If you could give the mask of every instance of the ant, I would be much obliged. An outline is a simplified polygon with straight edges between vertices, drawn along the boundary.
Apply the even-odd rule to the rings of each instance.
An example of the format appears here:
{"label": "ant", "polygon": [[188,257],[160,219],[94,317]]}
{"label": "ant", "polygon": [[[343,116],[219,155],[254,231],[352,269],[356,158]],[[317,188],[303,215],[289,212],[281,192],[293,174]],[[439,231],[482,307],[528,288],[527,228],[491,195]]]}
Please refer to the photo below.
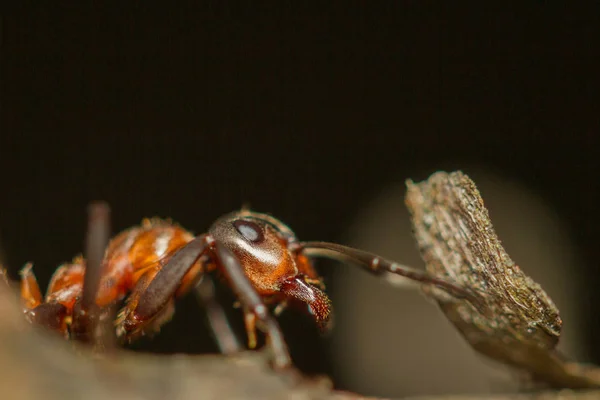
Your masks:
{"label": "ant", "polygon": [[[390,273],[406,277],[413,281],[435,286],[454,296],[477,305],[478,299],[467,290],[421,271],[411,269],[368,252],[338,244],[314,241],[300,242],[289,227],[271,215],[255,212],[245,208],[218,218],[206,233],[196,236],[171,221],[156,218],[143,220],[142,224],[126,230],[109,241],[108,205],[102,203],[91,206],[88,225],[88,237],[85,257],[79,256],[56,270],[51,280],[44,301],[30,263],[21,270],[21,298],[28,321],[56,330],[69,340],[98,341],[97,328],[100,320],[115,326],[108,331],[120,342],[130,342],[140,336],[158,331],[173,315],[175,299],[185,294],[195,287],[203,287],[203,300],[211,303],[211,288],[203,285],[203,276],[214,271],[219,272],[236,295],[243,310],[249,348],[255,348],[257,327],[265,334],[273,353],[275,368],[285,368],[292,364],[281,330],[274,317],[291,305],[301,306],[310,314],[321,329],[326,330],[331,327],[332,307],[323,281],[314,268],[311,259],[317,257],[353,262],[375,274]],[[209,314],[218,341],[227,335],[225,324],[213,306]],[[125,304],[115,319],[109,310],[125,298]],[[220,347],[234,352],[235,345]],[[274,305],[273,314],[268,310]]]}

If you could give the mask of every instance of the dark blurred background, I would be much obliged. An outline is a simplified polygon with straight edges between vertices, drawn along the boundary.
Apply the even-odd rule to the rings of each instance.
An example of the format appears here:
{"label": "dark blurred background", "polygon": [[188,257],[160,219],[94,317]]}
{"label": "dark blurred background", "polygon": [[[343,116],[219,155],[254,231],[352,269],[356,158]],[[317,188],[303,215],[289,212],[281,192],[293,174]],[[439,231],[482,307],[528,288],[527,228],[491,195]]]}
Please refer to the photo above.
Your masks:
{"label": "dark blurred background", "polygon": [[[58,6],[31,10],[27,17],[3,16],[1,37],[0,240],[12,277],[26,261],[33,261],[39,281],[45,286],[55,267],[83,249],[85,208],[89,201],[101,198],[111,203],[114,232],[136,224],[145,216],[168,216],[200,234],[219,216],[248,202],[257,211],[269,212],[287,222],[302,239],[341,241],[359,212],[390,185],[402,185],[405,179],[423,180],[436,170],[481,169],[519,184],[545,201],[560,218],[581,259],[582,268],[572,272],[587,285],[578,292],[580,309],[588,323],[583,334],[589,361],[600,362],[600,276],[597,258],[598,224],[599,109],[598,84],[600,25],[599,12],[538,3],[509,8],[462,9],[419,5],[406,1],[403,6],[375,5],[354,9],[343,6],[314,9],[282,3],[274,8],[241,3],[234,7],[215,2],[192,9],[98,8],[76,11]],[[216,351],[197,302],[191,297],[181,300],[174,320],[155,339],[137,345],[142,350],[195,353]],[[331,339],[320,337],[308,318],[288,312],[280,319],[297,364],[306,372],[331,374],[340,388],[349,386],[337,371],[329,349]],[[322,263],[322,272],[333,287],[331,264]],[[371,313],[386,319],[386,306]],[[233,321],[241,328],[241,316],[232,310]]]}

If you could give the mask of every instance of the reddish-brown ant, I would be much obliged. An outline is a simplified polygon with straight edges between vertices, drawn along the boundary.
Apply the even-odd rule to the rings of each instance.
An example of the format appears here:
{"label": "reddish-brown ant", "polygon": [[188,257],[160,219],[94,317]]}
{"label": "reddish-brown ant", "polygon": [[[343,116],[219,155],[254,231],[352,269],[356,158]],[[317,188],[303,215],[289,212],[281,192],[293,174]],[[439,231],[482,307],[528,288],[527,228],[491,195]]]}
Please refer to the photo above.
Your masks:
{"label": "reddish-brown ant", "polygon": [[176,224],[160,219],[144,220],[142,224],[120,233],[108,245],[108,214],[104,206],[97,206],[91,214],[86,259],[79,257],[57,269],[51,280],[44,301],[29,263],[21,272],[21,297],[29,320],[59,331],[66,337],[79,340],[90,338],[92,310],[105,310],[127,297],[126,304],[115,319],[116,337],[123,341],[130,341],[142,334],[157,331],[171,316],[174,310],[174,300],[194,287],[207,272],[219,271],[238,298],[244,311],[249,347],[255,347],[255,327],[265,333],[274,353],[276,367],[290,366],[290,357],[279,326],[267,308],[274,305],[276,315],[291,303],[302,305],[321,327],[326,328],[332,312],[330,301],[324,290],[323,281],[316,272],[309,257],[326,257],[355,263],[376,274],[389,272],[420,282],[436,286],[455,296],[475,303],[477,299],[467,291],[451,283],[411,269],[370,253],[338,244],[322,242],[300,242],[290,228],[272,216],[243,209],[219,218],[206,233],[196,237]]}

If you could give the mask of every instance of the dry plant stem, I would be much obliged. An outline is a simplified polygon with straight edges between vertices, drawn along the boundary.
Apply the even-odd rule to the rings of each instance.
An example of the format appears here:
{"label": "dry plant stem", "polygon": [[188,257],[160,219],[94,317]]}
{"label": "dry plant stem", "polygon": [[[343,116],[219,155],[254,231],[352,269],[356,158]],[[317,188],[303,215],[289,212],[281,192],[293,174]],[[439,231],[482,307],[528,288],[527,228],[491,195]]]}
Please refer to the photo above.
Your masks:
{"label": "dry plant stem", "polygon": [[88,221],[85,256],[85,271],[82,296],[77,302],[74,308],[74,316],[71,331],[72,338],[78,340],[92,344],[96,351],[105,351],[114,347],[116,340],[112,326],[115,313],[114,307],[110,306],[100,311],[95,302],[103,272],[103,258],[110,239],[110,207],[104,202],[94,202],[88,206]]}
{"label": "dry plant stem", "polygon": [[88,209],[88,228],[87,232],[85,257],[86,263],[86,270],[84,280],[84,288],[82,298],[82,307],[86,309],[92,308],[95,304],[95,300],[99,287],[103,271],[102,265],[104,254],[110,239],[110,208],[106,203],[102,202],[91,203]]}
{"label": "dry plant stem", "polygon": [[406,204],[411,214],[415,235],[428,272],[438,277],[447,279],[482,296],[486,301],[489,312],[483,314],[466,302],[450,298],[442,292],[427,287],[423,288],[434,296],[445,314],[475,350],[491,358],[526,371],[535,379],[557,388],[600,388],[600,370],[565,361],[555,350],[562,324],[557,308],[542,288],[524,273],[509,257],[496,235],[481,197],[473,181],[461,172],[448,173],[438,172],[426,181],[416,184],[409,180]]}

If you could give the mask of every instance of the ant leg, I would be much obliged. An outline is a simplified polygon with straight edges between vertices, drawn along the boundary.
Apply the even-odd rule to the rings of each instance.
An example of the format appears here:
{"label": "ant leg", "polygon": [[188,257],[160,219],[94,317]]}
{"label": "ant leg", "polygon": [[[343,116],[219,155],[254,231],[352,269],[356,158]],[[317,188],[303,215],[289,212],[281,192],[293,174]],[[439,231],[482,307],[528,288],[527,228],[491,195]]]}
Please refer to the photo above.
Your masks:
{"label": "ant leg", "polygon": [[121,311],[117,319],[117,336],[122,339],[130,341],[140,335],[152,330],[156,330],[171,316],[173,309],[173,298],[180,285],[183,278],[186,274],[196,263],[214,241],[209,235],[201,235],[192,240],[176,252],[167,262],[164,266],[158,265],[146,273],[138,282],[129,297],[126,305]]}
{"label": "ant leg", "polygon": [[248,347],[250,349],[255,349],[257,345],[256,326],[257,319],[255,314],[250,311],[247,307],[244,307],[244,320],[245,328],[247,333]]}
{"label": "ant leg", "polygon": [[[284,300],[277,304],[273,311],[274,316],[278,317],[279,316],[284,312],[288,305],[288,304],[287,300]],[[307,279],[307,283],[310,283],[308,281]]]}
{"label": "ant leg", "polygon": [[20,271],[20,294],[23,306],[26,310],[30,310],[40,305],[43,301],[41,292],[35,276],[32,270],[33,265],[31,263],[27,263]]}
{"label": "ant leg", "polygon": [[[33,324],[42,326],[46,328],[59,333],[67,339],[68,333],[66,321],[67,317],[67,308],[59,303],[44,303],[40,289],[32,269],[32,263],[27,263],[20,272],[21,277],[20,288],[20,294],[26,320]],[[0,276],[10,288],[10,283],[6,272],[0,264]]]}
{"label": "ant leg", "polygon": [[114,344],[114,332],[111,326],[112,308],[108,307],[102,310],[95,304],[103,271],[103,261],[105,252],[109,242],[110,232],[110,209],[106,203],[101,202],[91,204],[88,208],[88,221],[85,256],[85,269],[82,296],[74,304],[71,328],[71,335],[73,339],[92,343],[95,348],[103,348]]}
{"label": "ant leg", "polygon": [[281,369],[291,366],[291,360],[288,349],[279,326],[275,319],[269,313],[267,307],[246,276],[240,263],[235,257],[231,251],[222,246],[216,245],[216,253],[223,271],[227,278],[233,290],[246,310],[255,316],[259,328],[266,334],[268,342],[273,352],[274,358],[274,367]]}
{"label": "ant leg", "polygon": [[56,302],[44,303],[37,281],[33,272],[31,263],[27,263],[20,272],[21,279],[20,282],[20,295],[26,320],[33,324],[42,326],[56,332],[60,333],[64,338],[68,338],[67,319],[69,315],[68,309],[63,305]]}
{"label": "ant leg", "polygon": [[229,324],[224,310],[220,303],[215,299],[215,287],[213,281],[205,277],[195,288],[196,295],[199,301],[205,308],[207,313],[208,321],[220,351],[225,354],[232,354],[241,351],[241,346],[235,334]]}
{"label": "ant leg", "polygon": [[58,332],[67,339],[68,333],[66,320],[68,312],[67,308],[59,303],[43,303],[42,296],[37,281],[33,272],[31,263],[27,263],[20,272],[21,279],[20,290],[26,319],[30,322]]}
{"label": "ant leg", "polygon": [[[245,328],[247,333],[248,341],[248,349],[255,349],[257,344],[256,329],[256,315],[254,314],[246,308],[244,308],[244,316]],[[288,304],[286,300],[284,300],[277,304],[273,311],[273,315],[276,317],[280,316],[285,309],[287,308]]]}
{"label": "ant leg", "polygon": [[321,242],[302,242],[293,246],[292,250],[302,252],[308,256],[329,258],[339,261],[352,261],[368,270],[370,272],[379,275],[387,272],[405,277],[414,281],[435,286],[443,290],[447,293],[458,299],[465,299],[481,311],[485,310],[482,299],[474,293],[464,288],[442,279],[437,278],[424,271],[421,271],[404,266],[371,253],[335,243]]}
{"label": "ant leg", "polygon": [[51,330],[60,333],[66,340],[69,336],[67,326],[68,309],[60,303],[43,303],[34,308],[25,311],[25,317],[31,324],[39,325]]}

